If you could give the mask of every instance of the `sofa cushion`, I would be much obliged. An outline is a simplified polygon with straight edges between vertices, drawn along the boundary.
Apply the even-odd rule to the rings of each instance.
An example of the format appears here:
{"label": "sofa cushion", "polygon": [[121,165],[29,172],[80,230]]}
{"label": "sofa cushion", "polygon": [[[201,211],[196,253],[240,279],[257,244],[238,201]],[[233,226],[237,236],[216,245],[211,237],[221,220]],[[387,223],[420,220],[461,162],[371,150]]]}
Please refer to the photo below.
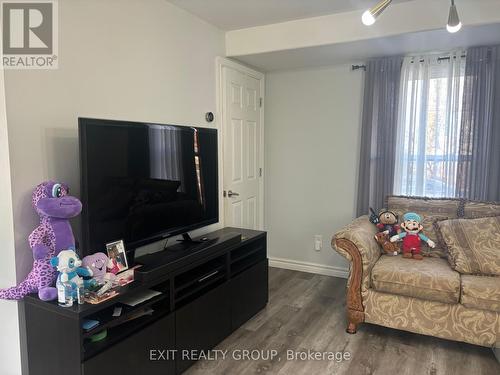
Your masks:
{"label": "sofa cushion", "polygon": [[396,213],[401,220],[405,212],[415,212],[422,217],[423,233],[437,244],[436,248],[430,249],[426,243],[422,242],[422,254],[425,256],[445,258],[447,255],[445,249],[438,244],[438,236],[433,225],[436,220],[443,220],[457,218],[458,211],[460,207],[460,199],[444,199],[392,196],[388,196],[387,201],[388,209]]}
{"label": "sofa cushion", "polygon": [[477,218],[489,216],[500,216],[500,202],[492,202],[470,201],[466,201],[464,207],[464,218]]}
{"label": "sofa cushion", "polygon": [[464,306],[468,307],[500,312],[500,277],[462,275],[461,280],[461,302]]}
{"label": "sofa cushion", "polygon": [[460,291],[460,275],[450,268],[449,264],[445,259],[429,257],[420,261],[412,259],[406,259],[401,256],[387,256],[383,255],[377,262],[373,268],[371,276],[372,280],[372,287],[377,291],[417,298],[448,303],[458,303]]}
{"label": "sofa cushion", "polygon": [[[489,347],[498,346],[500,335],[500,313],[486,310],[469,308],[461,304],[449,304],[384,293],[370,289],[363,298],[365,322],[427,335]],[[485,370],[485,373],[494,374],[498,372],[492,371]],[[481,371],[469,371],[470,374],[481,373]],[[410,370],[408,373],[412,375],[419,372]],[[429,371],[428,374],[436,374],[436,371]],[[435,345],[431,345],[428,349],[432,350]],[[398,358],[393,355],[389,360]],[[453,370],[446,373],[454,374]]]}
{"label": "sofa cushion", "polygon": [[436,226],[447,249],[449,261],[453,269],[463,274],[475,274],[500,276],[500,216],[474,219],[458,219],[436,222]]}

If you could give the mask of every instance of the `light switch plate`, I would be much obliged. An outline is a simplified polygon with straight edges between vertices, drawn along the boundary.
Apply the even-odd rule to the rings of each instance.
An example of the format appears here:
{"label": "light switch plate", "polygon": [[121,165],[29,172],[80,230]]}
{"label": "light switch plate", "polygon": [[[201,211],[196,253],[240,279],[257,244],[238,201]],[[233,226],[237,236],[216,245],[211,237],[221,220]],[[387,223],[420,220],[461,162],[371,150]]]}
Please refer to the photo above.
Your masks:
{"label": "light switch plate", "polygon": [[323,240],[322,235],[315,235],[314,238],[314,247],[315,251],[321,251],[323,246]]}

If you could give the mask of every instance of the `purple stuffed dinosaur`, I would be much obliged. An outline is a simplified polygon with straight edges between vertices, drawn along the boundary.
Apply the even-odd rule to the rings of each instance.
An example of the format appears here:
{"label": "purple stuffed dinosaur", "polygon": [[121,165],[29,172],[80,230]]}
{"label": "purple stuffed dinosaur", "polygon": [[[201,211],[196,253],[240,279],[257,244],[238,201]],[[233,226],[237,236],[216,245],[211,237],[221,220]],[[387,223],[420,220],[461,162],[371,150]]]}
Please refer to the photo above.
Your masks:
{"label": "purple stuffed dinosaur", "polygon": [[69,189],[65,184],[48,181],[40,184],[35,188],[32,197],[32,204],[40,219],[40,225],[29,235],[29,244],[33,252],[34,260],[32,271],[28,275],[18,286],[0,290],[0,298],[17,300],[21,299],[28,294],[38,292],[39,298],[46,301],[57,299],[57,291],[54,284],[58,272],[51,266],[50,259],[58,255],[60,251],[68,249],[75,249],[75,241],[70,223],[68,219],[76,216],[81,212],[82,206],[80,201],[76,198],[68,195]]}

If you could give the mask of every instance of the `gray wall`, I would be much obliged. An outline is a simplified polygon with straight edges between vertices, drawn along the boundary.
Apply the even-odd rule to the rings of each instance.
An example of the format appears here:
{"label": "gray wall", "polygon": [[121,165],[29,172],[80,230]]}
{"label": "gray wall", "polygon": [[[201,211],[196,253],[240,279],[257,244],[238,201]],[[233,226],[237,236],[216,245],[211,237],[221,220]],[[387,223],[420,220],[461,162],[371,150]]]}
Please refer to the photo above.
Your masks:
{"label": "gray wall", "polygon": [[16,249],[17,279],[23,279],[32,266],[32,256],[25,240],[37,221],[30,203],[32,188],[38,183],[48,178],[63,180],[70,184],[73,194],[79,195],[79,180],[77,122],[78,116],[185,124],[205,125],[204,115],[206,111],[216,111],[215,87],[215,56],[224,54],[224,32],[163,0],[66,0],[59,2],[59,69],[54,71],[6,71],[7,109],[12,177]]}
{"label": "gray wall", "polygon": [[[330,248],[330,241],[333,233],[351,221],[354,216],[357,172],[358,165],[362,94],[362,71],[351,72],[348,64],[309,70],[299,70],[271,73],[266,78],[265,152],[266,162],[265,188],[266,196],[265,221],[269,234],[269,256],[302,263],[312,263],[328,267],[347,268],[347,262]],[[316,233],[323,235],[323,248],[321,252],[314,251],[313,237]]]}

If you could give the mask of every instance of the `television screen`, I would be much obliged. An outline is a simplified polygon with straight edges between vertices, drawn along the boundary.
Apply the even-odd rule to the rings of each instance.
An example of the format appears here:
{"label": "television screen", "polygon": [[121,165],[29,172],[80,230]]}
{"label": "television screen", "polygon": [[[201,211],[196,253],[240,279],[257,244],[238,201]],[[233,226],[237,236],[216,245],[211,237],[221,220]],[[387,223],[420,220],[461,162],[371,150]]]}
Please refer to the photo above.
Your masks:
{"label": "television screen", "polygon": [[105,250],[105,244],[117,240],[123,239],[128,250],[165,238],[217,222],[218,218],[218,170],[217,133],[216,129],[80,118],[79,123],[81,175],[83,255]]}

